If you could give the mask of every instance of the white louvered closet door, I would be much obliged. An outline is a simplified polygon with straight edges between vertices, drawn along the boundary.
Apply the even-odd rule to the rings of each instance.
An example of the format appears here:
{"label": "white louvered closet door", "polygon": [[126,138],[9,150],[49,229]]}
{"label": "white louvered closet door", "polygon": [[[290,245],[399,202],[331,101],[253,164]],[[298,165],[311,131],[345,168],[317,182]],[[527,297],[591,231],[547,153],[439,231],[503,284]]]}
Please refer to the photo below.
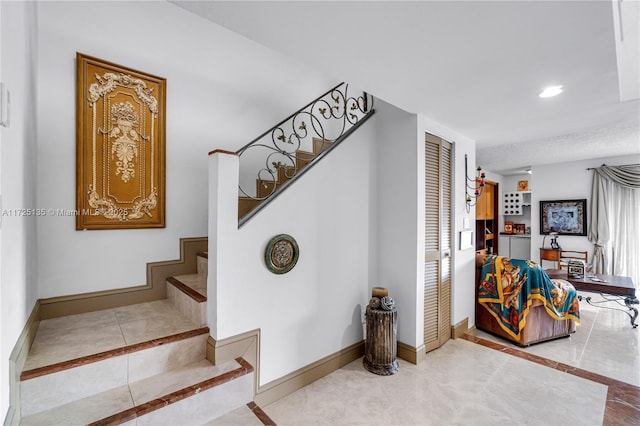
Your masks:
{"label": "white louvered closet door", "polygon": [[425,145],[425,246],[424,273],[424,343],[427,352],[439,347],[451,337],[451,319],[452,233],[452,144],[437,137],[427,133]]}

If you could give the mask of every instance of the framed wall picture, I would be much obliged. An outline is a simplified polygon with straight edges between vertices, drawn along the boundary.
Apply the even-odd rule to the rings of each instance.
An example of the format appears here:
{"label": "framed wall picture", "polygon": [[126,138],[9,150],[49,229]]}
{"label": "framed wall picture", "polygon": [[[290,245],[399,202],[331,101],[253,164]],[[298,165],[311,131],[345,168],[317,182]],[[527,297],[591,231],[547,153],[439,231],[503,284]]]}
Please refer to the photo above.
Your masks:
{"label": "framed wall picture", "polygon": [[528,180],[521,180],[519,181],[518,182],[518,191],[528,191],[529,189],[529,185]]}
{"label": "framed wall picture", "polygon": [[587,235],[587,222],[586,199],[580,199],[576,200],[540,201],[540,234],[548,234],[552,232],[556,232],[560,235],[574,235],[583,236]]}
{"label": "framed wall picture", "polygon": [[166,80],[82,54],[77,52],[76,59],[77,80],[76,85],[76,199],[77,205],[76,230],[102,229],[157,228],[165,227],[165,126]]}

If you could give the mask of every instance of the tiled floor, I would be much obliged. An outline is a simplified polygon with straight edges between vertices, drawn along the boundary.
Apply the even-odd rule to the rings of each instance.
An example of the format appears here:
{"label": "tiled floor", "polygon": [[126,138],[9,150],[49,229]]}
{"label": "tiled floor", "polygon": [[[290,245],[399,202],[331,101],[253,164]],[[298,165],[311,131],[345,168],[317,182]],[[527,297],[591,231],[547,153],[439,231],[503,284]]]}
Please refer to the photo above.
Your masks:
{"label": "tiled floor", "polygon": [[[560,339],[531,346],[527,348],[521,348],[503,339],[481,331],[476,331],[475,335],[482,338],[500,343],[533,354],[621,381],[640,387],[640,328],[633,329],[630,324],[630,317],[619,311],[593,307],[584,300],[580,302],[581,323],[576,332],[568,338]],[[583,297],[591,296],[594,300],[600,300],[600,296],[596,294],[579,292]],[[614,303],[605,306],[616,306]]]}
{"label": "tiled floor", "polygon": [[398,375],[386,377],[376,376],[364,370],[360,359],[296,392],[263,408],[277,425],[352,424],[400,424],[404,425],[497,424],[501,423],[542,425],[561,424],[600,425],[618,424],[623,425],[640,424],[640,329],[631,327],[629,317],[621,312],[595,308],[582,301],[581,306],[582,323],[571,337],[522,348],[512,345],[507,341],[479,331],[465,339],[452,340],[439,349],[428,354],[426,360],[417,366],[401,361]]}
{"label": "tiled floor", "polygon": [[[441,348],[428,354],[425,361],[416,366],[400,360],[400,372],[393,376],[378,376],[365,371],[360,359],[296,392],[261,409],[278,425],[349,424],[400,424],[404,425],[455,424],[574,424],[586,425],[613,424],[640,424],[640,329],[631,328],[628,316],[621,312],[593,308],[582,301],[581,306],[582,323],[571,337],[520,349],[502,339],[477,331],[474,336],[450,341]],[[68,317],[42,321],[25,370],[138,343],[145,340],[193,329],[195,324],[185,320],[167,301],[159,301],[134,308],[127,307],[76,316],[74,323]],[[243,407],[209,424],[262,424],[255,415],[261,407]],[[617,406],[627,411],[616,411]]]}
{"label": "tiled floor", "polygon": [[603,417],[607,390],[606,386],[576,377],[463,340],[451,340],[439,349],[428,354],[425,361],[415,365],[400,360],[400,371],[394,376],[377,376],[363,369],[361,359],[262,409],[279,425],[357,424],[376,425],[529,424],[550,425],[559,423],[558,414],[562,413],[562,424],[599,425]]}

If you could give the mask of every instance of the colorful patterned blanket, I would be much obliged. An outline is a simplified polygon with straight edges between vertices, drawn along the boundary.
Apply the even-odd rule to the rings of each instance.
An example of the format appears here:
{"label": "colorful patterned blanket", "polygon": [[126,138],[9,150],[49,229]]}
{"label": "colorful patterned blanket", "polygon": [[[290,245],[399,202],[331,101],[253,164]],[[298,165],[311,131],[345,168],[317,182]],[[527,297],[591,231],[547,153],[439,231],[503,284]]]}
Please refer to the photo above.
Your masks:
{"label": "colorful patterned blanket", "polygon": [[483,306],[495,317],[502,328],[516,340],[520,340],[520,334],[526,323],[526,318],[529,312],[530,307],[535,299],[540,300],[551,317],[560,320],[574,319],[578,325],[580,321],[579,306],[576,289],[566,280],[551,279],[537,263],[527,260],[512,259],[500,256],[489,255],[482,268],[478,294],[478,302]]}

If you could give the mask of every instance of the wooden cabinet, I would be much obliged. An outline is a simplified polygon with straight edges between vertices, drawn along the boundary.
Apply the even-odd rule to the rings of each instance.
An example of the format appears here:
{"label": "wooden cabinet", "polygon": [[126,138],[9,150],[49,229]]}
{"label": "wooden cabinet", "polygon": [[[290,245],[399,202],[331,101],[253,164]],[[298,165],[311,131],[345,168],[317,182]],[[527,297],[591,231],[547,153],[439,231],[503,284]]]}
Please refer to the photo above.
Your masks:
{"label": "wooden cabinet", "polygon": [[544,260],[548,261],[555,262],[555,269],[560,269],[559,263],[561,258],[561,253],[560,249],[540,248],[540,265],[542,266]]}
{"label": "wooden cabinet", "polygon": [[492,183],[487,181],[481,195],[478,199],[476,207],[476,219],[485,220],[493,220],[497,217],[497,213],[495,209],[495,196],[497,187],[497,183]]}
{"label": "wooden cabinet", "polygon": [[476,250],[485,250],[489,253],[498,253],[498,219],[499,215],[498,196],[498,184],[490,181],[486,181],[482,194],[478,197],[476,207]]}

